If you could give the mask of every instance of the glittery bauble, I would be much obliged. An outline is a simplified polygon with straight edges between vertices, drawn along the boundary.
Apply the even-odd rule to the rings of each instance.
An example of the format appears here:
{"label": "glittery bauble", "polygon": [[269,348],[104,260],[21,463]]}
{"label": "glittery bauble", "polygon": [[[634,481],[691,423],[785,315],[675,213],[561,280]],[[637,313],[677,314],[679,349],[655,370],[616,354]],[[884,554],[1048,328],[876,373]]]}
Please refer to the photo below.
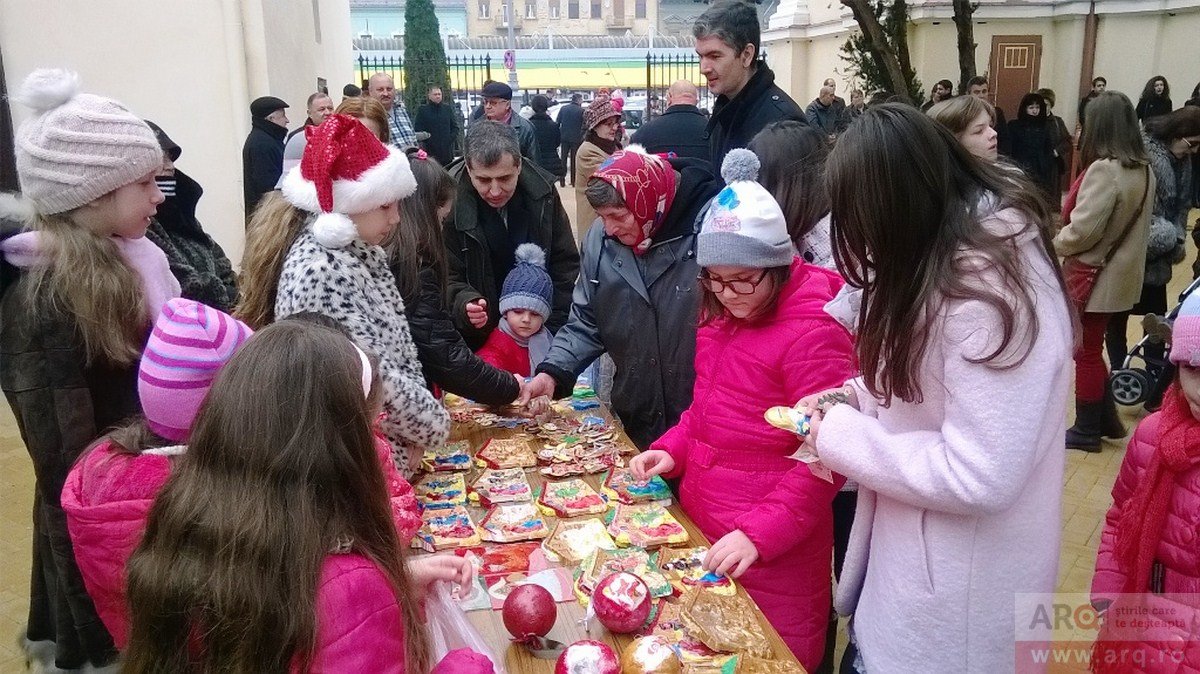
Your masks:
{"label": "glittery bauble", "polygon": [[636,631],[644,624],[651,610],[652,600],[648,586],[640,577],[628,572],[616,572],[602,579],[593,592],[591,599],[597,619],[611,632],[624,634]]}
{"label": "glittery bauble", "polygon": [[557,615],[557,607],[550,592],[538,585],[528,584],[514,587],[503,602],[502,617],[505,627],[515,638],[520,639],[530,635],[545,636],[554,626]]}
{"label": "glittery bauble", "polygon": [[661,636],[645,636],[637,639],[627,648],[623,652],[621,658],[621,674],[680,674],[682,670],[682,663],[668,640]]}
{"label": "glittery bauble", "polygon": [[616,654],[611,647],[602,642],[591,640],[584,640],[573,643],[560,654],[555,667],[555,674],[622,674]]}

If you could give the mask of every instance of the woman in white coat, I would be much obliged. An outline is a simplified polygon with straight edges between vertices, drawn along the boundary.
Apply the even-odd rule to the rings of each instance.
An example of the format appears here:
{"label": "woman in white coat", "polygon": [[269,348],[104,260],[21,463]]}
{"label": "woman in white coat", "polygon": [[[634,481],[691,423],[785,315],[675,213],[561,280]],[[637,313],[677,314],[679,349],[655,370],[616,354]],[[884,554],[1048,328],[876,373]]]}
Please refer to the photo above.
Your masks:
{"label": "woman in white coat", "polygon": [[825,466],[860,483],[859,504],[835,605],[843,615],[852,613],[851,634],[859,652],[842,672],[990,674],[1037,669],[1016,667],[1017,650],[1014,614],[1018,593],[1053,593],[1057,572],[1066,403],[1071,381],[1072,324],[1061,276],[1050,242],[1048,208],[1024,178],[973,157],[946,131],[916,110],[899,104],[869,109],[840,139],[828,162],[836,263],[850,285],[861,290],[860,311],[852,318],[862,375],[840,388],[799,402],[814,417],[806,444]]}

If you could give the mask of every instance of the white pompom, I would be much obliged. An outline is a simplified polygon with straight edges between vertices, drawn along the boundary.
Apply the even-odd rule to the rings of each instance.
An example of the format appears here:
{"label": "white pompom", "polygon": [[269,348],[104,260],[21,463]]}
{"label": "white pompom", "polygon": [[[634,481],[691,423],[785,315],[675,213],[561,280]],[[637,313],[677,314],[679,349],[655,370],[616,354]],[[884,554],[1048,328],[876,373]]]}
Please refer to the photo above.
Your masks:
{"label": "white pompom", "polygon": [[546,269],[546,255],[544,250],[535,244],[531,243],[526,243],[518,246],[515,251],[515,258],[517,262],[530,264],[542,269]]}
{"label": "white pompom", "polygon": [[0,220],[5,220],[24,225],[31,224],[35,218],[35,210],[32,202],[16,194],[6,193],[0,193]]}
{"label": "white pompom", "polygon": [[751,151],[742,147],[728,151],[722,163],[721,174],[727,184],[739,181],[747,181],[752,182],[757,180],[761,164],[759,158]]}
{"label": "white pompom", "polygon": [[31,73],[24,81],[15,99],[40,113],[48,112],[68,102],[78,94],[80,89],[79,78],[75,72],[63,69],[38,69]]}
{"label": "white pompom", "polygon": [[324,213],[317,216],[313,225],[313,233],[318,243],[327,248],[341,248],[347,246],[357,238],[358,234],[357,229],[352,220],[347,215],[336,213]]}

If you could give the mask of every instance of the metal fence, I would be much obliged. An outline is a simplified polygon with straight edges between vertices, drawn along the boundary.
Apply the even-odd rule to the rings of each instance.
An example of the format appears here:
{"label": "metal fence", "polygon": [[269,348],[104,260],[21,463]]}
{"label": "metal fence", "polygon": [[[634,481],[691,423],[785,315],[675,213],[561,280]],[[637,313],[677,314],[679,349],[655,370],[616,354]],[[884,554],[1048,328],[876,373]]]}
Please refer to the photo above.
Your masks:
{"label": "metal fence", "polygon": [[710,111],[714,98],[705,84],[706,80],[700,72],[699,56],[693,53],[685,55],[662,55],[646,54],[646,86],[648,119],[658,115],[665,111],[667,90],[676,80],[687,80],[697,85],[699,93],[699,107]]}
{"label": "metal fence", "polygon": [[[473,106],[472,96],[477,96],[482,89],[486,81],[492,79],[490,55],[464,57],[460,56],[446,57],[444,66],[448,72],[451,88],[451,92],[444,92],[448,99],[452,98],[462,106],[465,102]],[[367,81],[374,73],[384,73],[392,76],[398,91],[405,92],[406,85],[405,72],[405,62],[403,58],[392,56],[366,56],[360,55],[357,59],[360,85],[366,90]],[[438,66],[434,61],[415,60],[407,65],[424,68]]]}

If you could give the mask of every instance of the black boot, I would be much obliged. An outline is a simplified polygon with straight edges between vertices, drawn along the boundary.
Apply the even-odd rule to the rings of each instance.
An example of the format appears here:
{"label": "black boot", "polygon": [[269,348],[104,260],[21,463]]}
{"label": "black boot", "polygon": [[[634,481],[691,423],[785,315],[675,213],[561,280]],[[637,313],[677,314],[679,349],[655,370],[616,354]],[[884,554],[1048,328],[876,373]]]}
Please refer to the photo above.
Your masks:
{"label": "black boot", "polygon": [[1101,451],[1104,408],[1104,401],[1087,402],[1076,398],[1076,413],[1075,424],[1066,430],[1066,447],[1093,453]]}
{"label": "black boot", "polygon": [[1115,400],[1110,387],[1106,385],[1104,397],[1102,404],[1102,413],[1100,418],[1101,428],[1101,434],[1104,438],[1115,439],[1124,439],[1128,432],[1120,419]]}

